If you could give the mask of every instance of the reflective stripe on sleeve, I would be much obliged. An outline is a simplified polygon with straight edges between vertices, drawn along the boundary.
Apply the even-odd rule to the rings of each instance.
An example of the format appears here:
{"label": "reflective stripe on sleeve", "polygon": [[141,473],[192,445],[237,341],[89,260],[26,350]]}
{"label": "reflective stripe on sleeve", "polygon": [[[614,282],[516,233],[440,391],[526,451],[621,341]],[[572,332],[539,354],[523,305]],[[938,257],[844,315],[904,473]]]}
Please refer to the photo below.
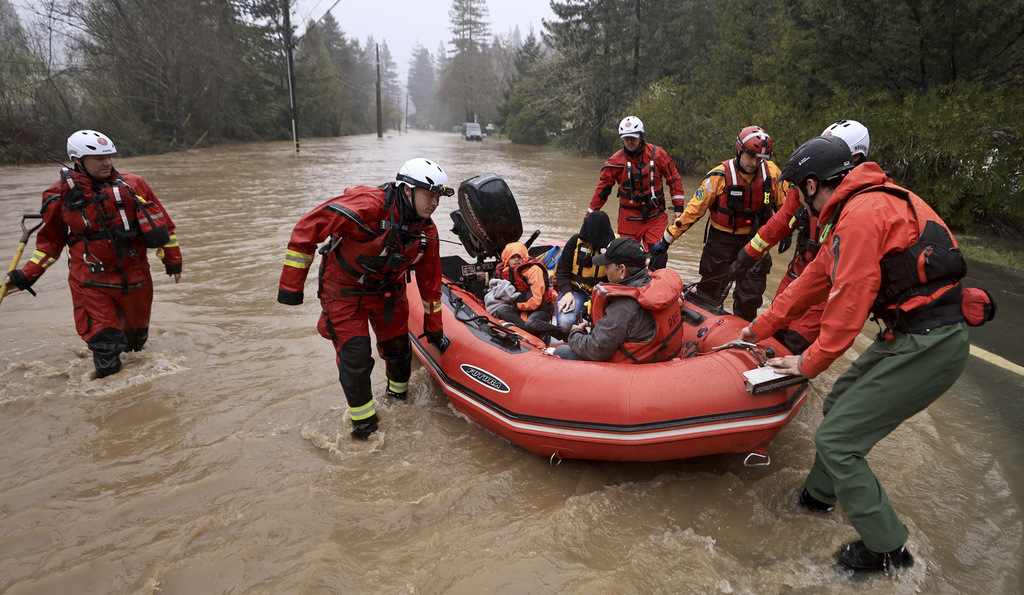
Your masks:
{"label": "reflective stripe on sleeve", "polygon": [[308,269],[310,266],[314,258],[312,254],[306,254],[288,249],[286,252],[285,265],[301,269]]}
{"label": "reflective stripe on sleeve", "polygon": [[425,300],[422,300],[422,304],[425,312],[431,314],[439,312],[442,310],[442,302],[439,301],[433,302]]}
{"label": "reflective stripe on sleeve", "polygon": [[769,247],[767,243],[758,234],[751,240],[750,245],[759,253],[763,252]]}
{"label": "reflective stripe on sleeve", "polygon": [[164,248],[179,247],[179,245],[175,235],[171,233],[168,243],[167,243],[163,246]]}
{"label": "reflective stripe on sleeve", "polygon": [[45,253],[38,250],[35,250],[30,260],[31,263],[39,265],[42,269],[46,269],[55,262],[55,259],[50,257]]}

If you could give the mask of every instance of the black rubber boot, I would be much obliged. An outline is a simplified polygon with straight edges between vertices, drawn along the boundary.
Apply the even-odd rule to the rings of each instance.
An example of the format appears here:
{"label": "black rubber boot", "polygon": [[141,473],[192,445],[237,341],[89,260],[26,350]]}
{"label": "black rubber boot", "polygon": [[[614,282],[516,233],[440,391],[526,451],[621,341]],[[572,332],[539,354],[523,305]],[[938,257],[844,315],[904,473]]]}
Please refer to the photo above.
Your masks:
{"label": "black rubber boot", "polygon": [[806,488],[802,492],[799,498],[798,503],[813,512],[822,513],[830,512],[834,507],[834,505],[819,500],[813,497]]}
{"label": "black rubber boot", "polygon": [[97,378],[102,378],[120,372],[122,363],[119,356],[124,350],[127,344],[124,333],[120,329],[112,328],[104,328],[92,336],[87,342],[87,346],[92,352]]}
{"label": "black rubber boot", "polygon": [[368,440],[370,436],[378,430],[378,417],[376,413],[371,416],[362,420],[353,420],[352,424],[353,428],[350,435],[357,440],[364,441]]}
{"label": "black rubber boot", "polygon": [[144,328],[132,329],[125,330],[125,334],[127,345],[125,350],[131,352],[141,351],[148,338],[148,327]]}
{"label": "black rubber boot", "polygon": [[862,540],[844,545],[834,554],[839,564],[849,569],[857,571],[884,571],[912,566],[915,561],[905,545],[890,552],[879,553],[869,550]]}
{"label": "black rubber boot", "polygon": [[405,401],[407,398],[407,392],[401,392],[401,393],[393,391],[388,387],[385,391],[385,396],[394,398],[398,400]]}

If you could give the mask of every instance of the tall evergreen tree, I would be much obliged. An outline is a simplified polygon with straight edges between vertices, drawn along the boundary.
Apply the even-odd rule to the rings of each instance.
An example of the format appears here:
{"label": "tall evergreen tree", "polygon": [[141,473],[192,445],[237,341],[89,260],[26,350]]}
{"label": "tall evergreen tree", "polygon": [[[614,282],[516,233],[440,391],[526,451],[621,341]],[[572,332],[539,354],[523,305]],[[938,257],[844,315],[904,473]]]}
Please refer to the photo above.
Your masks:
{"label": "tall evergreen tree", "polygon": [[449,16],[453,37],[450,43],[454,47],[456,54],[473,51],[479,51],[487,47],[490,42],[490,25],[487,19],[489,12],[485,0],[452,0]]}
{"label": "tall evergreen tree", "polygon": [[429,127],[431,123],[431,115],[436,89],[436,79],[433,62],[430,52],[418,43],[414,47],[410,61],[407,79],[407,84],[411,101],[415,110],[415,117],[410,120],[414,126],[424,128]]}

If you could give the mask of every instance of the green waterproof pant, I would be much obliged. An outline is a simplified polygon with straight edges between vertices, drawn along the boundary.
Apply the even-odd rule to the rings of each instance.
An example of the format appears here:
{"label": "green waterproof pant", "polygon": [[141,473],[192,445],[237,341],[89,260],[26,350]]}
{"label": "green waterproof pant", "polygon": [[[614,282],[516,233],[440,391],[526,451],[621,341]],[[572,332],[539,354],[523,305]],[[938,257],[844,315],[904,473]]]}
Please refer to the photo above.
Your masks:
{"label": "green waterproof pant", "polygon": [[871,470],[865,458],[877,442],[889,434],[904,421],[924,409],[942,395],[957,379],[965,367],[969,352],[969,339],[967,325],[963,322],[936,328],[925,334],[896,333],[892,341],[875,340],[836,381],[823,406],[824,418],[815,435],[816,459],[804,485],[813,497],[827,503],[840,502],[845,513],[869,550],[888,553],[906,543],[908,531],[895,512],[884,490]]}

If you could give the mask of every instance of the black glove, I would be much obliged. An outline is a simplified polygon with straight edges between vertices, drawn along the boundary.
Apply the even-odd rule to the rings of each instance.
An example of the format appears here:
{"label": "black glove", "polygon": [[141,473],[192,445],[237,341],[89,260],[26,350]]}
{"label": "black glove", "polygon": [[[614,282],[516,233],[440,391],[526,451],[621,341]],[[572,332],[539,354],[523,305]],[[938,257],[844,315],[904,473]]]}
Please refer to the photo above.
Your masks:
{"label": "black glove", "polygon": [[669,245],[663,238],[650,247],[649,256],[649,270],[653,271],[665,268],[667,264],[668,257],[667,252]]}
{"label": "black glove", "polygon": [[21,269],[15,269],[8,272],[7,275],[10,280],[10,284],[16,287],[20,290],[27,291],[34,296],[38,295],[31,287],[34,281],[29,281],[22,271]]}
{"label": "black glove", "polygon": [[790,234],[782,239],[778,244],[778,253],[781,254],[787,251],[791,247],[792,243],[792,238],[793,234]]}
{"label": "black glove", "polygon": [[675,206],[674,209],[674,213],[676,218],[678,218],[685,210],[685,206]]}
{"label": "black glove", "polygon": [[443,354],[450,345],[450,341],[444,334],[442,330],[430,332],[424,332],[428,342],[436,347],[439,353]]}
{"label": "black glove", "polygon": [[737,281],[745,277],[749,270],[758,262],[748,254],[745,249],[741,249],[736,259],[730,267],[727,273],[727,280]]}

